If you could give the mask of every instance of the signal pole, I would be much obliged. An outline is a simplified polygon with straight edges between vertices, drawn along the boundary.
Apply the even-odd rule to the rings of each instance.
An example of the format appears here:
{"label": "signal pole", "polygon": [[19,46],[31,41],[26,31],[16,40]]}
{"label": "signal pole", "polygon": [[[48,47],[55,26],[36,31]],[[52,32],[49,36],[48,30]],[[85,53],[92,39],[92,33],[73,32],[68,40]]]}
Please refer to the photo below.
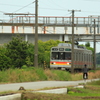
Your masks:
{"label": "signal pole", "polygon": [[71,61],[71,73],[74,73],[74,12],[77,11],[81,11],[79,10],[69,10],[67,11],[72,11],[72,48]]}
{"label": "signal pole", "polygon": [[34,66],[37,67],[38,67],[38,0],[35,0],[35,36],[34,40],[35,38],[35,43],[34,56]]}

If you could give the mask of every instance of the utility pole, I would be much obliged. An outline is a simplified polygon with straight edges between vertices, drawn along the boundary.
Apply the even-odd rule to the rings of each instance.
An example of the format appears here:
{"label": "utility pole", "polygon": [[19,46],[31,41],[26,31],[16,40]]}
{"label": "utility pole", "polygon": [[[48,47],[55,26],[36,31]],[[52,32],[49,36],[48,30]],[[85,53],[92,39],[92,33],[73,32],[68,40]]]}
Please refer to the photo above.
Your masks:
{"label": "utility pole", "polygon": [[34,56],[34,66],[37,67],[38,67],[38,0],[35,0],[35,36],[34,40],[35,38],[35,43]]}
{"label": "utility pole", "polygon": [[67,11],[72,11],[72,47],[71,60],[71,73],[74,73],[74,12],[77,11],[81,11],[79,10],[69,10]]}
{"label": "utility pole", "polygon": [[72,10],[72,48],[71,61],[72,59],[71,68],[71,73],[74,73],[74,10]]}
{"label": "utility pole", "polygon": [[94,64],[93,68],[95,71],[96,67],[96,37],[95,36],[96,32],[95,27],[96,27],[95,20],[94,18],[94,62],[93,66]]}

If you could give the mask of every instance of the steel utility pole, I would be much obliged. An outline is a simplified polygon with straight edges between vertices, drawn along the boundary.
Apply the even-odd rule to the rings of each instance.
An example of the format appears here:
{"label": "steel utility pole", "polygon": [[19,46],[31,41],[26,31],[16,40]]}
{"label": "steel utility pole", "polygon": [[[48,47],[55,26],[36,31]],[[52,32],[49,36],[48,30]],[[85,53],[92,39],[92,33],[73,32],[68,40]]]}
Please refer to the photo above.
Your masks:
{"label": "steel utility pole", "polygon": [[94,18],[94,62],[93,66],[94,64],[93,68],[95,71],[96,67],[96,37],[95,36],[96,32],[95,27],[96,27],[95,20]]}
{"label": "steel utility pole", "polygon": [[68,11],[72,11],[72,47],[71,60],[71,73],[74,73],[74,12],[77,11],[81,11],[79,10],[70,10]]}
{"label": "steel utility pole", "polygon": [[72,10],[72,53],[71,58],[72,62],[71,65],[71,73],[74,73],[74,10]]}
{"label": "steel utility pole", "polygon": [[37,67],[38,67],[38,0],[35,0],[35,43],[34,56],[34,66]]}

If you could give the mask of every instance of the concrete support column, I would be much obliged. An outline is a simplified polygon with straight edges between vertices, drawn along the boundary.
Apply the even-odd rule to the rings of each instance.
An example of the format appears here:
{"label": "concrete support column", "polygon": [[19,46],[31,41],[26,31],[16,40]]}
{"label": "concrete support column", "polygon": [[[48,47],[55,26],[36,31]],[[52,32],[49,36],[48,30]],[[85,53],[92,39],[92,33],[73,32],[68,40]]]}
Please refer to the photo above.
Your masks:
{"label": "concrete support column", "polygon": [[44,26],[44,32],[42,33],[46,34],[46,26]]}
{"label": "concrete support column", "polygon": [[25,34],[25,39],[26,43],[28,40],[28,36],[29,35]]}
{"label": "concrete support column", "polygon": [[12,33],[14,33],[14,26],[12,26]]}
{"label": "concrete support column", "polygon": [[18,26],[16,26],[16,33],[18,33]]}
{"label": "concrete support column", "polygon": [[34,26],[32,29],[32,33],[36,33],[34,31]]}
{"label": "concrete support column", "polygon": [[22,28],[22,33],[24,33],[24,24]]}
{"label": "concrete support column", "polygon": [[2,26],[2,34],[3,32],[3,24]]}
{"label": "concrete support column", "polygon": [[53,27],[53,32],[55,35],[56,30],[55,32],[55,27]]}
{"label": "concrete support column", "polygon": [[67,34],[67,27],[65,25],[65,34]]}

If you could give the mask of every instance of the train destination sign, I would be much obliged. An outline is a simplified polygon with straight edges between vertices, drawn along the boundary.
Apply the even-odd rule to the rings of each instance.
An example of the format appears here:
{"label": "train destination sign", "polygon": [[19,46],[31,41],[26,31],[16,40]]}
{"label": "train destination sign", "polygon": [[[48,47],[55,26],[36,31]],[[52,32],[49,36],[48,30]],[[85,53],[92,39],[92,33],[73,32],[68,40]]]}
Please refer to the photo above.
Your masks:
{"label": "train destination sign", "polygon": [[64,51],[64,48],[59,48],[59,51]]}
{"label": "train destination sign", "polygon": [[65,51],[71,51],[71,49],[67,48],[66,47]]}
{"label": "train destination sign", "polygon": [[52,51],[58,51],[58,48],[52,48]]}

